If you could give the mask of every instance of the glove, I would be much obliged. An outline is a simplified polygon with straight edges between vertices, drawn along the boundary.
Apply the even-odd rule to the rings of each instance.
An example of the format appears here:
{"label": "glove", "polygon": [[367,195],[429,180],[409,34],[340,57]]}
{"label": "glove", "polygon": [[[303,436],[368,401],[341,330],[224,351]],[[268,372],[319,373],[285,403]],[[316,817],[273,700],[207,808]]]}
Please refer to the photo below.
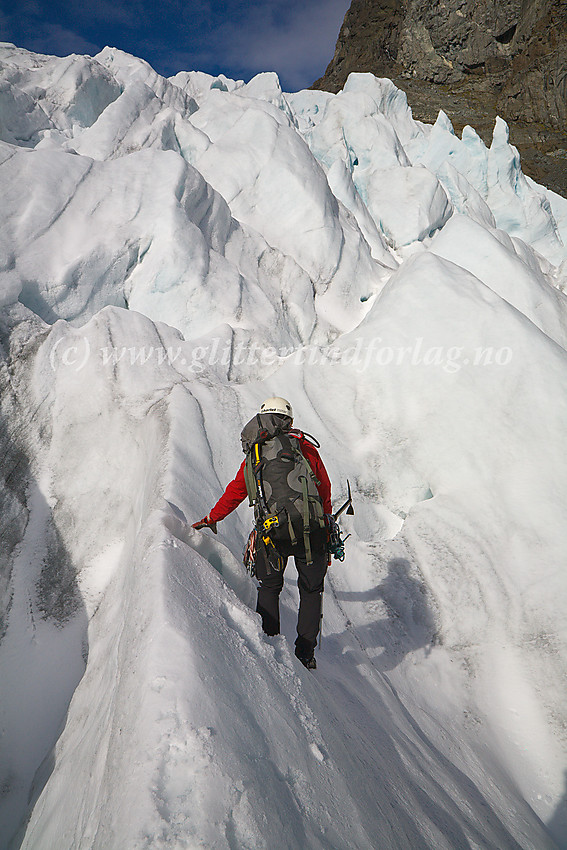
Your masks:
{"label": "glove", "polygon": [[325,518],[328,530],[328,537],[327,548],[329,555],[333,555],[334,558],[341,561],[344,560],[345,555],[344,546],[345,539],[342,538],[341,534],[341,530],[334,516],[326,513]]}
{"label": "glove", "polygon": [[328,530],[329,536],[336,532],[337,527],[338,529],[338,524],[333,514],[324,514],[325,523]]}
{"label": "glove", "polygon": [[203,528],[210,528],[213,533],[217,534],[217,521],[211,521],[208,515],[201,520],[193,524],[192,523],[192,528],[199,530]]}

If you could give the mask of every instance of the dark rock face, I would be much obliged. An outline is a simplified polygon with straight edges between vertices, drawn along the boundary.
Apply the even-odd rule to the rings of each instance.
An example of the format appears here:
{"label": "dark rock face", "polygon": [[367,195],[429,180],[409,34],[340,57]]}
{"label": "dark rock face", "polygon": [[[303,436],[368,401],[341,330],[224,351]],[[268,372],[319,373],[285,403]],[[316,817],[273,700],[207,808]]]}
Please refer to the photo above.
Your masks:
{"label": "dark rock face", "polygon": [[488,144],[496,115],[501,115],[510,125],[511,141],[519,147],[525,173],[567,196],[567,0],[352,0],[340,31],[334,56],[323,76],[312,87],[339,92],[351,71],[368,72],[389,77],[406,92],[416,119],[434,121],[439,108],[447,113],[459,131],[465,123],[471,123]]}
{"label": "dark rock face", "polygon": [[532,122],[548,123],[555,129],[564,131],[567,123],[567,0],[524,0],[516,31],[510,46],[511,57],[502,81],[502,86],[498,98],[498,106],[507,113],[512,121],[528,116]]}
{"label": "dark rock face", "polygon": [[404,18],[404,3],[399,0],[385,0],[378,2],[371,0],[353,0],[347,12],[339,34],[334,55],[323,77],[315,83],[312,87],[336,92],[341,89],[349,74],[355,71],[366,72],[370,71],[377,76],[386,76],[392,73],[396,60]]}
{"label": "dark rock face", "polygon": [[472,0],[458,0],[448,3],[428,3],[423,0],[417,0],[409,4],[407,14],[402,31],[397,61],[414,76],[434,82],[455,82],[463,78],[466,73],[485,74],[500,74],[506,69],[518,24],[521,0],[504,0],[500,2],[476,2]]}

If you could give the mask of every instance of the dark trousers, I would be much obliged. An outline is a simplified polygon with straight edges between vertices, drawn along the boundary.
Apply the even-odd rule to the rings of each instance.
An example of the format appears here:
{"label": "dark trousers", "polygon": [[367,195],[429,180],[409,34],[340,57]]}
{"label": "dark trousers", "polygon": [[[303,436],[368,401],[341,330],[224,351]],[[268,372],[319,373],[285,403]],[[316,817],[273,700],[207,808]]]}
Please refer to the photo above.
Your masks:
{"label": "dark trousers", "polygon": [[279,570],[275,569],[268,556],[265,546],[260,537],[257,547],[255,565],[256,575],[260,583],[258,590],[257,612],[262,616],[263,631],[269,635],[279,634],[280,629],[279,606],[279,598],[284,582],[284,572],[288,557],[293,554],[298,574],[298,583],[300,600],[298,617],[296,647],[301,655],[309,656],[316,646],[320,628],[322,599],[324,580],[328,565],[328,557],[326,547],[326,532],[318,534],[312,532],[311,543],[313,563],[307,565],[304,547],[299,545],[293,547],[288,543],[278,543],[278,551],[283,559],[283,568]]}

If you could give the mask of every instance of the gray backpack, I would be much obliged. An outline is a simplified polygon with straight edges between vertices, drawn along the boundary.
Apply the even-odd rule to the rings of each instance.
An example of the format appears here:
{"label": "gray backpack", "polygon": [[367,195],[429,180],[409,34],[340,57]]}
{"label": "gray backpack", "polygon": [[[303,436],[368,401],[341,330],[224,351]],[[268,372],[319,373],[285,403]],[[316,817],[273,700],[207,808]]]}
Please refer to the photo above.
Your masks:
{"label": "gray backpack", "polygon": [[277,551],[279,541],[296,546],[301,539],[305,548],[307,563],[312,563],[311,532],[325,528],[323,505],[317,487],[318,481],[302,451],[299,437],[289,430],[291,419],[275,414],[257,414],[242,430],[241,439],[246,458],[244,474],[250,505],[254,507],[256,524],[269,553],[272,549]]}

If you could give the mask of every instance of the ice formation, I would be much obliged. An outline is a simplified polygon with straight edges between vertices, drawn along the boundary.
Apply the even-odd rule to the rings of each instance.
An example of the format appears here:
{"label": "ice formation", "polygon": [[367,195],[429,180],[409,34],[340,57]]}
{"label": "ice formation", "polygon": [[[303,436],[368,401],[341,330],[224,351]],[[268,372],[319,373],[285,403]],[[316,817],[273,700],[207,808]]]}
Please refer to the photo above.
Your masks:
{"label": "ice formation", "polygon": [[[247,83],[190,71],[164,80],[144,61],[107,47],[97,56],[46,57],[5,44],[0,47],[0,441],[2,446],[0,592],[0,844],[32,850],[94,848],[364,848],[565,847],[566,531],[567,333],[567,201],[525,177],[500,119],[488,149],[471,127],[458,138],[443,113],[432,127],[414,120],[401,90],[368,74],[351,75],[342,93],[282,92],[275,74],[262,74]],[[339,503],[349,477],[357,504],[345,564],[332,564],[326,584],[323,635],[316,675],[298,666],[292,652],[297,591],[290,563],[283,598],[283,636],[265,638],[254,610],[255,588],[239,559],[252,520],[245,504],[220,525],[218,539],[189,527],[212,506],[240,463],[239,428],[272,393],[292,399],[297,424],[318,436]]]}

